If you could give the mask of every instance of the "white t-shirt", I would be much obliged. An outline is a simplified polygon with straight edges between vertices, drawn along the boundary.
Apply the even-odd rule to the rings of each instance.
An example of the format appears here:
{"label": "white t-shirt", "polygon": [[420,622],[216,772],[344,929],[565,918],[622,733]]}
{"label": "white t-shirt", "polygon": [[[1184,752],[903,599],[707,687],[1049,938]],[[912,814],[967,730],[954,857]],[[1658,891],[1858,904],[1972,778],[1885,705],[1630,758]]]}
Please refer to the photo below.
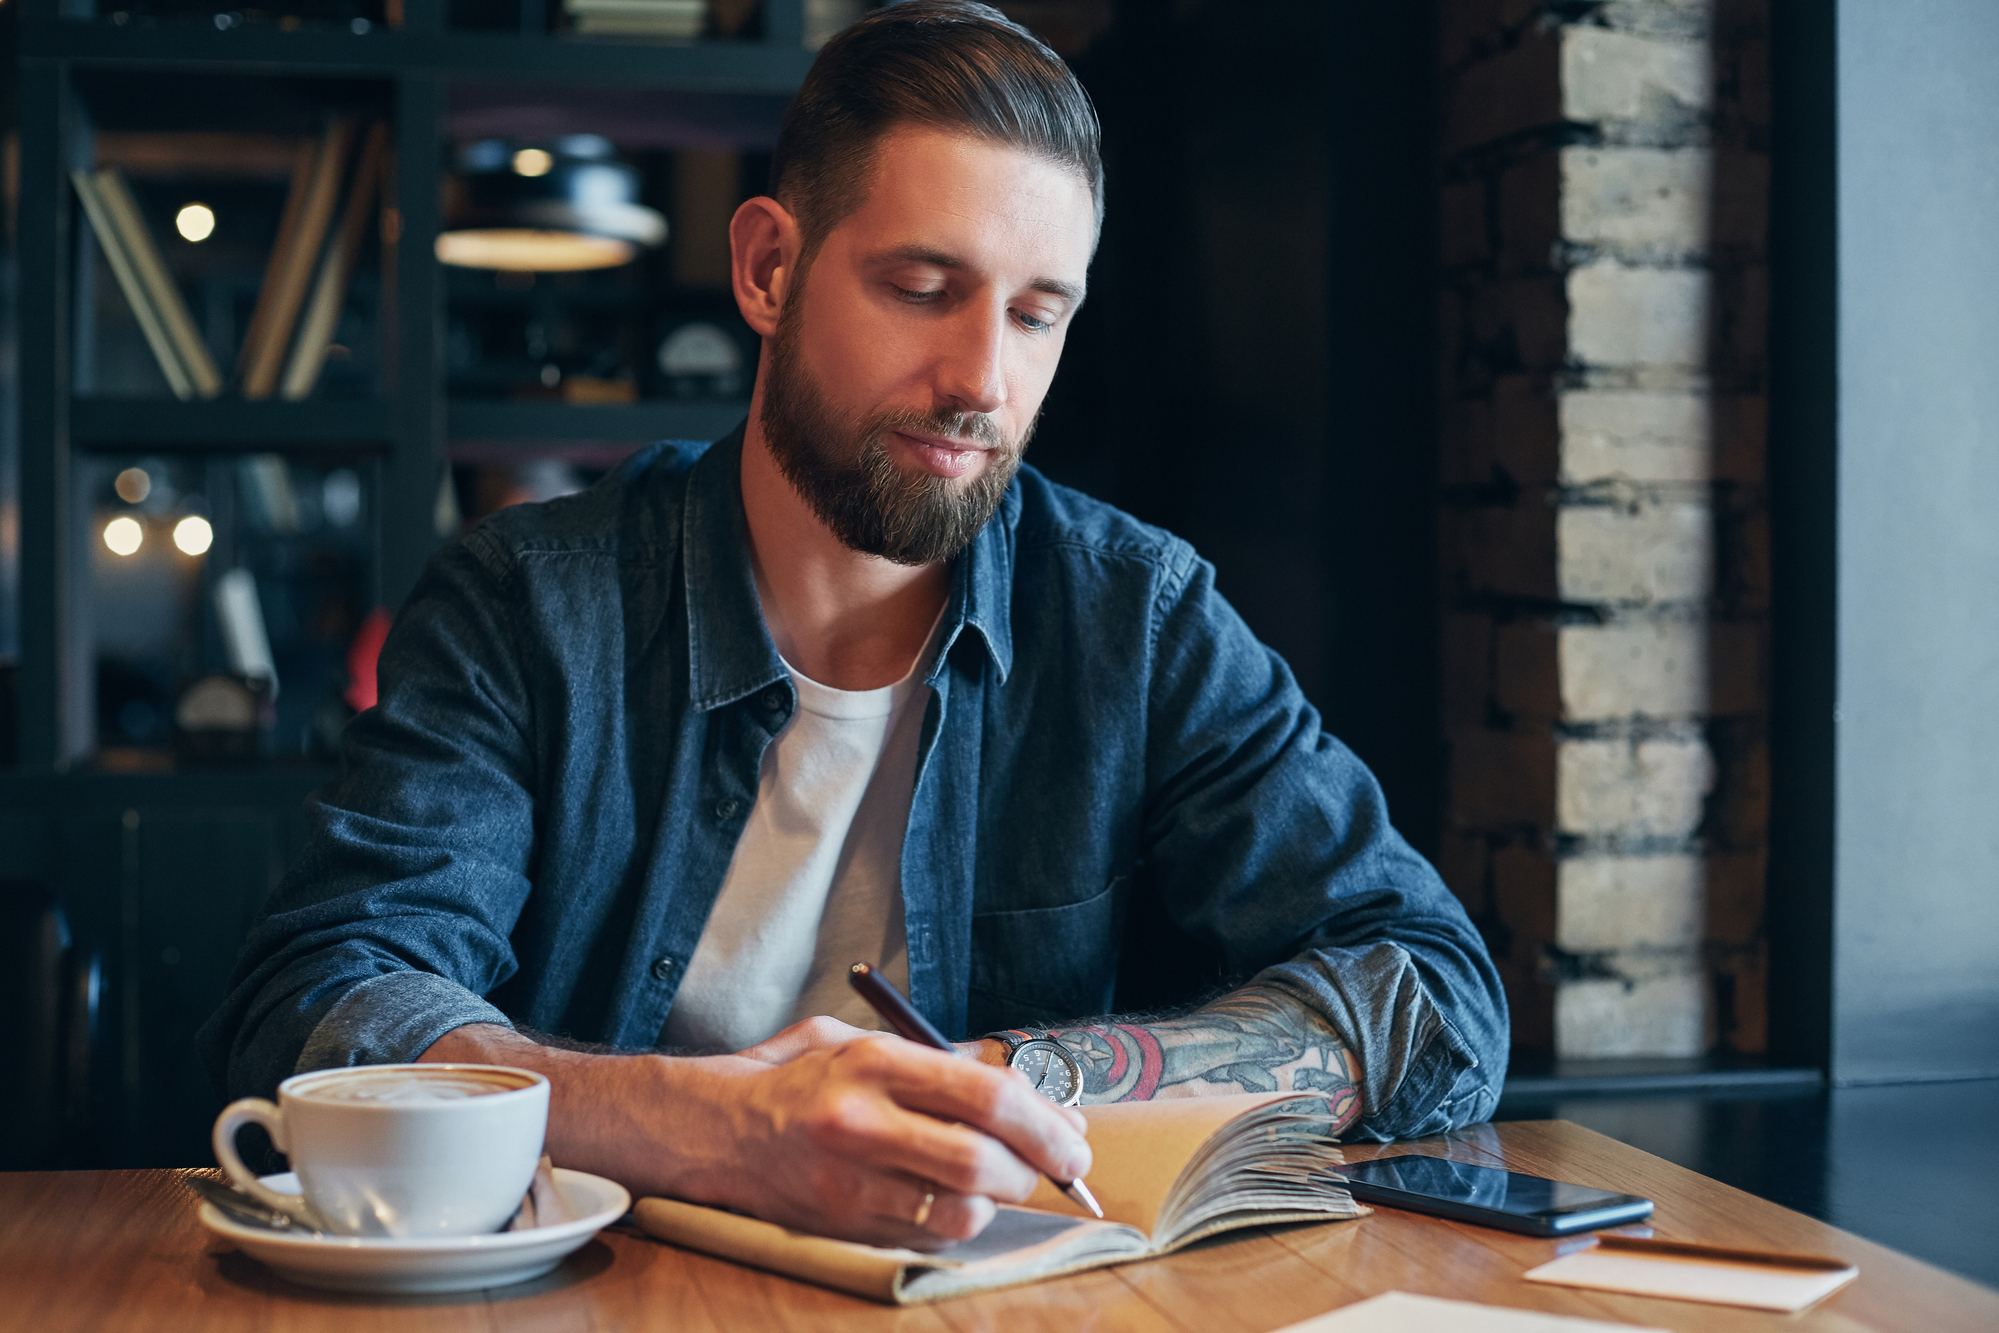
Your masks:
{"label": "white t-shirt", "polygon": [[908,970],[899,862],[913,794],[917,752],[927,692],[922,682],[935,640],[930,642],[901,682],[867,692],[838,690],[810,680],[787,663],[799,700],[794,717],[764,751],[756,801],[662,1032],[663,1045],[737,1050],[763,1040],[793,1022],[823,1013],[872,1030],[887,1027],[846,983],[851,964],[867,961],[906,991]]}

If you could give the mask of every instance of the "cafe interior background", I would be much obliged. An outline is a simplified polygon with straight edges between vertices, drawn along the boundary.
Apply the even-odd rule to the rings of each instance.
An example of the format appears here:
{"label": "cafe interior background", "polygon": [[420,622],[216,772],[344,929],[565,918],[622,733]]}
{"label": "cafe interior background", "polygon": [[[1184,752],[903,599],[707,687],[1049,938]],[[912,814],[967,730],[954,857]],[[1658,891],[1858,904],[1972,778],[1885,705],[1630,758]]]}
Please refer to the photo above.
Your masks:
{"label": "cafe interior background", "polygon": [[[1983,0],[1411,0],[1026,0],[1000,6],[1069,58],[1102,114],[1110,191],[1101,251],[1029,461],[1190,540],[1217,566],[1220,585],[1385,785],[1397,823],[1459,893],[1506,973],[1517,1046],[1501,1117],[1563,1116],[1985,1281],[1999,1283],[1981,1200],[1999,1181],[1999,937],[1994,487],[1999,481],[1999,261],[1987,241],[1999,216],[1999,12]],[[727,216],[761,186],[779,118],[817,43],[865,8],[854,0],[299,0],[218,13],[210,0],[0,0],[6,225],[0,289],[0,1019],[11,1079],[0,1167],[206,1164],[216,1097],[191,1050],[257,906],[300,842],[299,801],[327,776],[341,723],[369,701],[382,628],[431,552],[501,505],[577,490],[651,438],[715,438],[741,418],[757,350],[727,291]]]}

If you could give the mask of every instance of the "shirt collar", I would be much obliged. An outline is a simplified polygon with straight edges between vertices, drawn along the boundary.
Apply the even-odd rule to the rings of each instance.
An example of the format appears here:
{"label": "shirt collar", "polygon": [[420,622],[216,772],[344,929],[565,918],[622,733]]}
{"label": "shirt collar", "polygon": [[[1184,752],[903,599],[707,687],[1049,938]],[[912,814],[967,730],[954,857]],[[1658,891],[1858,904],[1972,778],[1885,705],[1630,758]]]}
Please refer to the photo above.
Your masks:
{"label": "shirt collar", "polygon": [[1010,622],[1011,593],[1014,564],[1014,542],[1020,507],[1019,485],[1010,484],[997,511],[954,562],[951,599],[946,609],[942,639],[928,683],[936,686],[953,647],[966,628],[977,632],[1002,684],[1011,672],[1013,653]]}
{"label": "shirt collar", "polygon": [[690,702],[695,709],[707,712],[789,677],[765,624],[756,589],[740,486],[740,463],[745,427],[740,425],[699,457],[689,470],[681,535],[688,623]]}
{"label": "shirt collar", "polygon": [[[766,627],[756,589],[741,490],[741,459],[746,423],[711,446],[689,469],[681,537],[689,627],[690,703],[704,712],[725,705],[787,678],[787,672]],[[1012,665],[1010,611],[1014,532],[1020,507],[1018,486],[1010,486],[998,511],[953,563],[951,599],[945,610],[939,651],[926,683],[937,686],[953,646],[966,629],[976,631],[1003,684]]]}

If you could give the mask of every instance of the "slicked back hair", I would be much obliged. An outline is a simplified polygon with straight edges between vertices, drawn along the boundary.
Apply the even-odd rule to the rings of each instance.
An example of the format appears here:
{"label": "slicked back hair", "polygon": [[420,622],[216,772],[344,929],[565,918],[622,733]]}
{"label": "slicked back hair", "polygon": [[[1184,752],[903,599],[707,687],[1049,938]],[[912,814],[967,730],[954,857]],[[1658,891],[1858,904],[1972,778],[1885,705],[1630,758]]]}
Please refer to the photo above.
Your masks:
{"label": "slicked back hair", "polygon": [[866,201],[879,141],[890,130],[911,124],[970,135],[1048,159],[1074,170],[1091,188],[1096,229],[1102,229],[1103,193],[1099,122],[1090,101],[1062,59],[1032,35],[988,5],[964,0],[912,0],[875,11],[836,35],[821,50],[786,114],[774,152],[769,191],[798,221],[804,242],[800,268],[807,267],[828,233]]}

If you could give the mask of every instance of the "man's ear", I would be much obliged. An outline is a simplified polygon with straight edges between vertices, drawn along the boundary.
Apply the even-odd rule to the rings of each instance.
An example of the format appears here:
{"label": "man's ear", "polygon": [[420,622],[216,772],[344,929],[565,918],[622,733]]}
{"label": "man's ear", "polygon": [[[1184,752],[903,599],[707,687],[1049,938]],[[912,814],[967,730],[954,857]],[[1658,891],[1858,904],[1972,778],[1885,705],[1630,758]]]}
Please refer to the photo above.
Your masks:
{"label": "man's ear", "polygon": [[734,214],[730,226],[733,289],[743,318],[760,337],[773,336],[800,254],[800,232],[792,215],[774,199],[760,196],[744,202]]}

